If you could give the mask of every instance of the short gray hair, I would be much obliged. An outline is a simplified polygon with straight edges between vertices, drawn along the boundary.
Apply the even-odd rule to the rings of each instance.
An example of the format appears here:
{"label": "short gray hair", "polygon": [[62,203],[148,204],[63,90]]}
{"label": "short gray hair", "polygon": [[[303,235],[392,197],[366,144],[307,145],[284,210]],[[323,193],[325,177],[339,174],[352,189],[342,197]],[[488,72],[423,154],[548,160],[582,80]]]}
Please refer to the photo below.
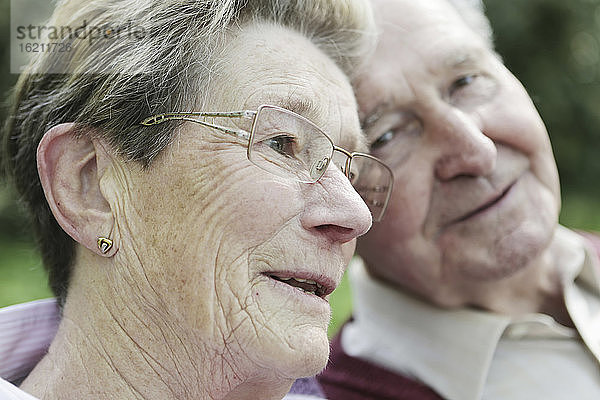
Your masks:
{"label": "short gray hair", "polygon": [[109,38],[114,31],[106,26],[133,26],[143,31],[144,35],[122,35],[113,40],[90,41],[72,37],[61,38],[61,43],[70,47],[70,52],[45,52],[32,62],[21,76],[15,88],[13,107],[4,132],[2,151],[7,170],[31,213],[44,265],[48,271],[50,286],[62,304],[65,299],[76,248],[75,243],[60,227],[52,215],[43,193],[36,166],[36,149],[45,132],[60,123],[75,122],[75,134],[102,138],[127,160],[138,162],[147,168],[172,139],[174,126],[140,127],[139,121],[150,115],[172,110],[187,110],[197,106],[215,71],[220,48],[226,39],[228,30],[255,21],[271,22],[300,32],[334,60],[344,72],[351,73],[371,41],[365,31],[371,31],[373,23],[369,4],[364,0],[60,0],[49,22],[49,26],[87,26],[105,27],[101,32]]}
{"label": "short gray hair", "polygon": [[487,42],[492,49],[493,47],[493,31],[489,20],[485,14],[485,7],[482,0],[448,0],[458,12],[468,26],[476,33],[483,37]]}

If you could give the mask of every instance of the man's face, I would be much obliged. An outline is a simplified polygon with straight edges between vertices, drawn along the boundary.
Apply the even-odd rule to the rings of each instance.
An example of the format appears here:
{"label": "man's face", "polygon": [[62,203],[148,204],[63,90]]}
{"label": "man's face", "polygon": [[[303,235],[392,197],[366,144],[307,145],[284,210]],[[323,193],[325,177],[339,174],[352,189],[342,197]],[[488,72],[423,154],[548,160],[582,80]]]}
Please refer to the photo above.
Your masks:
{"label": "man's face", "polygon": [[526,91],[479,35],[473,32],[445,0],[418,2],[410,0],[375,0],[383,33],[377,50],[355,85],[363,125],[374,155],[388,163],[395,173],[394,192],[384,220],[359,241],[358,250],[376,276],[409,289],[441,305],[449,306],[463,303],[470,292],[485,282],[503,279],[528,265],[548,244],[556,225],[560,199],[557,172],[546,130]]}

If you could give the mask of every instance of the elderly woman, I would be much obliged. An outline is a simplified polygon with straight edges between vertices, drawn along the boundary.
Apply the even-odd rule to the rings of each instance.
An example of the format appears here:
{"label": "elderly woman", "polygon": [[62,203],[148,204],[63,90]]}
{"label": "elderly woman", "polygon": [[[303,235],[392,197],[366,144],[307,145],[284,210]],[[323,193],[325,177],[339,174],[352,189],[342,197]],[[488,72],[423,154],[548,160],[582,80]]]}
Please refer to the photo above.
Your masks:
{"label": "elderly woman", "polygon": [[60,1],[50,26],[89,26],[90,34],[61,38],[65,52],[45,52],[20,79],[5,144],[9,168],[33,215],[45,266],[63,314],[58,330],[46,354],[27,375],[20,388],[10,388],[17,398],[28,398],[24,391],[39,398],[122,399],[282,399],[296,378],[315,374],[325,365],[328,355],[327,327],[330,313],[327,296],[337,286],[354,247],[354,239],[368,230],[372,217],[381,218],[391,187],[390,171],[370,156],[353,153],[362,143],[355,102],[344,71],[350,71],[365,47],[362,32],[369,28],[369,9],[359,0],[252,1],[146,0],[112,1]]}

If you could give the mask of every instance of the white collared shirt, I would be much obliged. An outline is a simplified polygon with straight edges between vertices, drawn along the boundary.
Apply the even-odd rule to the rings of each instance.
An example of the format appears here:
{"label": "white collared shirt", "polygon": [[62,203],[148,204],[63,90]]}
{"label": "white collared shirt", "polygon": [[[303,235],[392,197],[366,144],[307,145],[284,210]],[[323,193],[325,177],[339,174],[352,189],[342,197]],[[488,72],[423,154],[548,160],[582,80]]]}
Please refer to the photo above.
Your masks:
{"label": "white collared shirt", "polygon": [[348,355],[363,359],[423,382],[432,388],[445,398],[452,400],[535,399],[556,399],[575,398],[579,400],[600,399],[600,281],[598,261],[595,253],[586,248],[580,236],[560,226],[554,239],[564,242],[573,251],[565,268],[564,292],[567,309],[578,330],[565,327],[546,314],[532,314],[515,318],[504,315],[470,309],[444,310],[394,289],[370,277],[360,259],[355,260],[350,267],[350,279],[353,287],[354,305],[354,320],[345,326],[341,339],[343,349]]}

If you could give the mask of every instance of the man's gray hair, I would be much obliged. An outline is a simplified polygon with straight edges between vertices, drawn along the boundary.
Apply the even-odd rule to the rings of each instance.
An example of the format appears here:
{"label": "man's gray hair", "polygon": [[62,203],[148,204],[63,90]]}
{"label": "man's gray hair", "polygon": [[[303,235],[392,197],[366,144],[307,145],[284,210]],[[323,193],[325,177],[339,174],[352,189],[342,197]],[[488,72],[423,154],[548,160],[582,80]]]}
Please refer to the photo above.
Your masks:
{"label": "man's gray hair", "polygon": [[458,12],[469,27],[478,34],[482,36],[488,43],[491,49],[493,47],[493,32],[489,20],[485,14],[485,7],[482,0],[448,0]]}
{"label": "man's gray hair", "polygon": [[372,29],[373,22],[368,0],[60,0],[48,25],[58,27],[96,27],[96,38],[67,35],[58,39],[54,51],[41,53],[21,76],[14,91],[13,108],[7,121],[2,142],[2,155],[8,172],[31,213],[44,265],[49,273],[50,286],[61,303],[65,300],[76,244],[60,227],[54,218],[45,199],[36,168],[36,149],[44,133],[54,126],[74,121],[76,128],[74,134],[103,139],[124,158],[147,167],[172,140],[175,125],[165,124],[154,127],[141,127],[138,122],[150,115],[173,110],[189,110],[201,106],[219,69],[219,56],[230,35],[248,23],[262,22],[280,25],[301,33],[332,58],[344,72],[351,73],[371,39],[365,32]]}

